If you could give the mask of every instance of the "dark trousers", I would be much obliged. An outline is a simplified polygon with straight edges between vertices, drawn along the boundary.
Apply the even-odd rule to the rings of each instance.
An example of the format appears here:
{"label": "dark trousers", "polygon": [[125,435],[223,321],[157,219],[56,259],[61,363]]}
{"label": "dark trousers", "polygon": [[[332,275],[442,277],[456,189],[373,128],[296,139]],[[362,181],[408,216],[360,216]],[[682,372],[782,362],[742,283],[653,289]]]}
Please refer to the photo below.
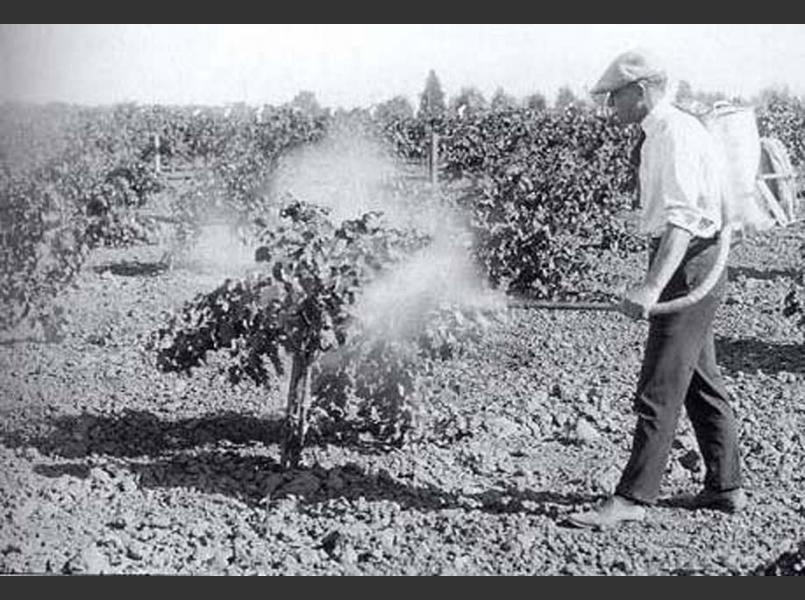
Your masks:
{"label": "dark trousers", "polygon": [[[617,489],[617,495],[644,504],[654,504],[658,497],[683,406],[692,422],[706,469],[705,487],[713,491],[729,491],[742,487],[742,480],[736,419],[716,361],[713,323],[717,309],[724,297],[727,277],[725,273],[713,291],[701,303],[675,314],[652,318],[635,401],[635,409],[638,417],[630,459]],[[709,274],[715,262],[718,248],[716,240],[694,239],[685,258],[661,297],[662,302],[687,295]],[[651,257],[653,263],[660,241],[653,241]]]}

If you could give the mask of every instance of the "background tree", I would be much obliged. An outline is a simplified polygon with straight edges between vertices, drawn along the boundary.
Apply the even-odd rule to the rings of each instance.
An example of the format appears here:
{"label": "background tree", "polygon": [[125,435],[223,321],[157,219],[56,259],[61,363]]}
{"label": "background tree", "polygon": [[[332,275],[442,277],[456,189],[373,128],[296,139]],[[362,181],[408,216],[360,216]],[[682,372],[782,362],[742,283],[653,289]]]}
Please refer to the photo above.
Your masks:
{"label": "background tree", "polygon": [[776,103],[799,107],[805,104],[805,99],[797,98],[788,87],[781,87],[767,87],[760,91],[752,101],[756,106],[767,106]]}
{"label": "background tree", "polygon": [[544,95],[540,93],[535,93],[525,97],[524,104],[527,109],[540,112],[547,109],[547,101]]}
{"label": "background tree", "polygon": [[445,95],[440,82],[434,70],[431,70],[426,81],[425,89],[421,97],[420,107],[418,115],[420,118],[435,119],[442,117],[446,112],[446,108]]}
{"label": "background tree", "polygon": [[493,112],[505,112],[518,108],[518,104],[515,97],[506,93],[502,87],[499,87],[495,92],[491,101],[490,107]]}
{"label": "background tree", "polygon": [[484,111],[488,108],[487,102],[481,91],[475,87],[472,86],[468,87],[463,87],[458,95],[451,99],[450,104],[450,112],[455,115],[466,116],[477,114]]}
{"label": "background tree", "polygon": [[554,107],[558,110],[563,110],[571,106],[579,104],[580,102],[571,88],[567,86],[563,86],[558,92]]}
{"label": "background tree", "polygon": [[298,109],[305,114],[313,116],[318,116],[325,112],[319,103],[313,91],[300,91],[290,103],[290,106]]}
{"label": "background tree", "polygon": [[376,106],[374,113],[374,118],[382,122],[387,123],[413,118],[414,114],[414,109],[408,99],[403,96],[397,96]]}

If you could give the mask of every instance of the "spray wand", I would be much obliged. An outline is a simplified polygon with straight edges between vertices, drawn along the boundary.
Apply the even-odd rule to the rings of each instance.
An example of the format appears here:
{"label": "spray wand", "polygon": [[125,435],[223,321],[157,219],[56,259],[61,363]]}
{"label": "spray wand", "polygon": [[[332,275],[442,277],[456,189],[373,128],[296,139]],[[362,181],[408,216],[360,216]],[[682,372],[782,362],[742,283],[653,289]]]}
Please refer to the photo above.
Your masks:
{"label": "spray wand", "polygon": [[[734,225],[727,225],[721,233],[718,245],[718,254],[714,265],[711,271],[699,285],[685,297],[658,304],[651,309],[650,316],[659,316],[673,314],[693,306],[705,298],[712,290],[721,278],[728,261],[734,233]],[[620,305],[615,303],[595,302],[562,302],[540,301],[524,299],[515,299],[508,302],[508,307],[531,310],[578,311],[609,312],[620,312]]]}

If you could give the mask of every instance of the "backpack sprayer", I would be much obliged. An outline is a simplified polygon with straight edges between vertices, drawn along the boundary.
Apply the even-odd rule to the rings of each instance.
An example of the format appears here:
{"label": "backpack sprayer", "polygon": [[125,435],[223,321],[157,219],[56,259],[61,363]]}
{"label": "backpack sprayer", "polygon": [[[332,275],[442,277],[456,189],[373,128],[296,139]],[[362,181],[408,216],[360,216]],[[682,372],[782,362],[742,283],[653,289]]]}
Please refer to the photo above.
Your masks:
{"label": "backpack sprayer", "polygon": [[[694,114],[717,141],[721,151],[723,173],[725,177],[722,203],[724,224],[718,243],[718,254],[712,270],[697,287],[685,297],[656,305],[650,312],[651,317],[672,314],[693,306],[705,298],[719,281],[726,267],[732,245],[764,231],[791,225],[796,220],[798,209],[796,175],[784,145],[777,138],[760,138],[755,111],[752,107],[741,107],[719,101],[705,114]],[[509,305],[516,308],[552,310],[569,310],[619,312],[619,306],[615,304],[514,300]]]}

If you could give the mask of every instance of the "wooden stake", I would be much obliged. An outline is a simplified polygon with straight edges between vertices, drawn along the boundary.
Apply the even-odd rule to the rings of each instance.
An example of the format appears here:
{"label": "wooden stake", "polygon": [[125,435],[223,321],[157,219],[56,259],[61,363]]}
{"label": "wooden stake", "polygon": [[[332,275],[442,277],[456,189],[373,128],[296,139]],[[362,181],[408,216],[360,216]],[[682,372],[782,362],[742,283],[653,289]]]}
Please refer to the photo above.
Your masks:
{"label": "wooden stake", "polygon": [[431,185],[434,187],[438,186],[438,176],[439,154],[439,136],[431,125],[430,132],[430,142],[429,165],[429,173]]}
{"label": "wooden stake", "polygon": [[155,168],[158,175],[161,173],[161,151],[160,138],[159,134],[154,134],[155,158]]}

